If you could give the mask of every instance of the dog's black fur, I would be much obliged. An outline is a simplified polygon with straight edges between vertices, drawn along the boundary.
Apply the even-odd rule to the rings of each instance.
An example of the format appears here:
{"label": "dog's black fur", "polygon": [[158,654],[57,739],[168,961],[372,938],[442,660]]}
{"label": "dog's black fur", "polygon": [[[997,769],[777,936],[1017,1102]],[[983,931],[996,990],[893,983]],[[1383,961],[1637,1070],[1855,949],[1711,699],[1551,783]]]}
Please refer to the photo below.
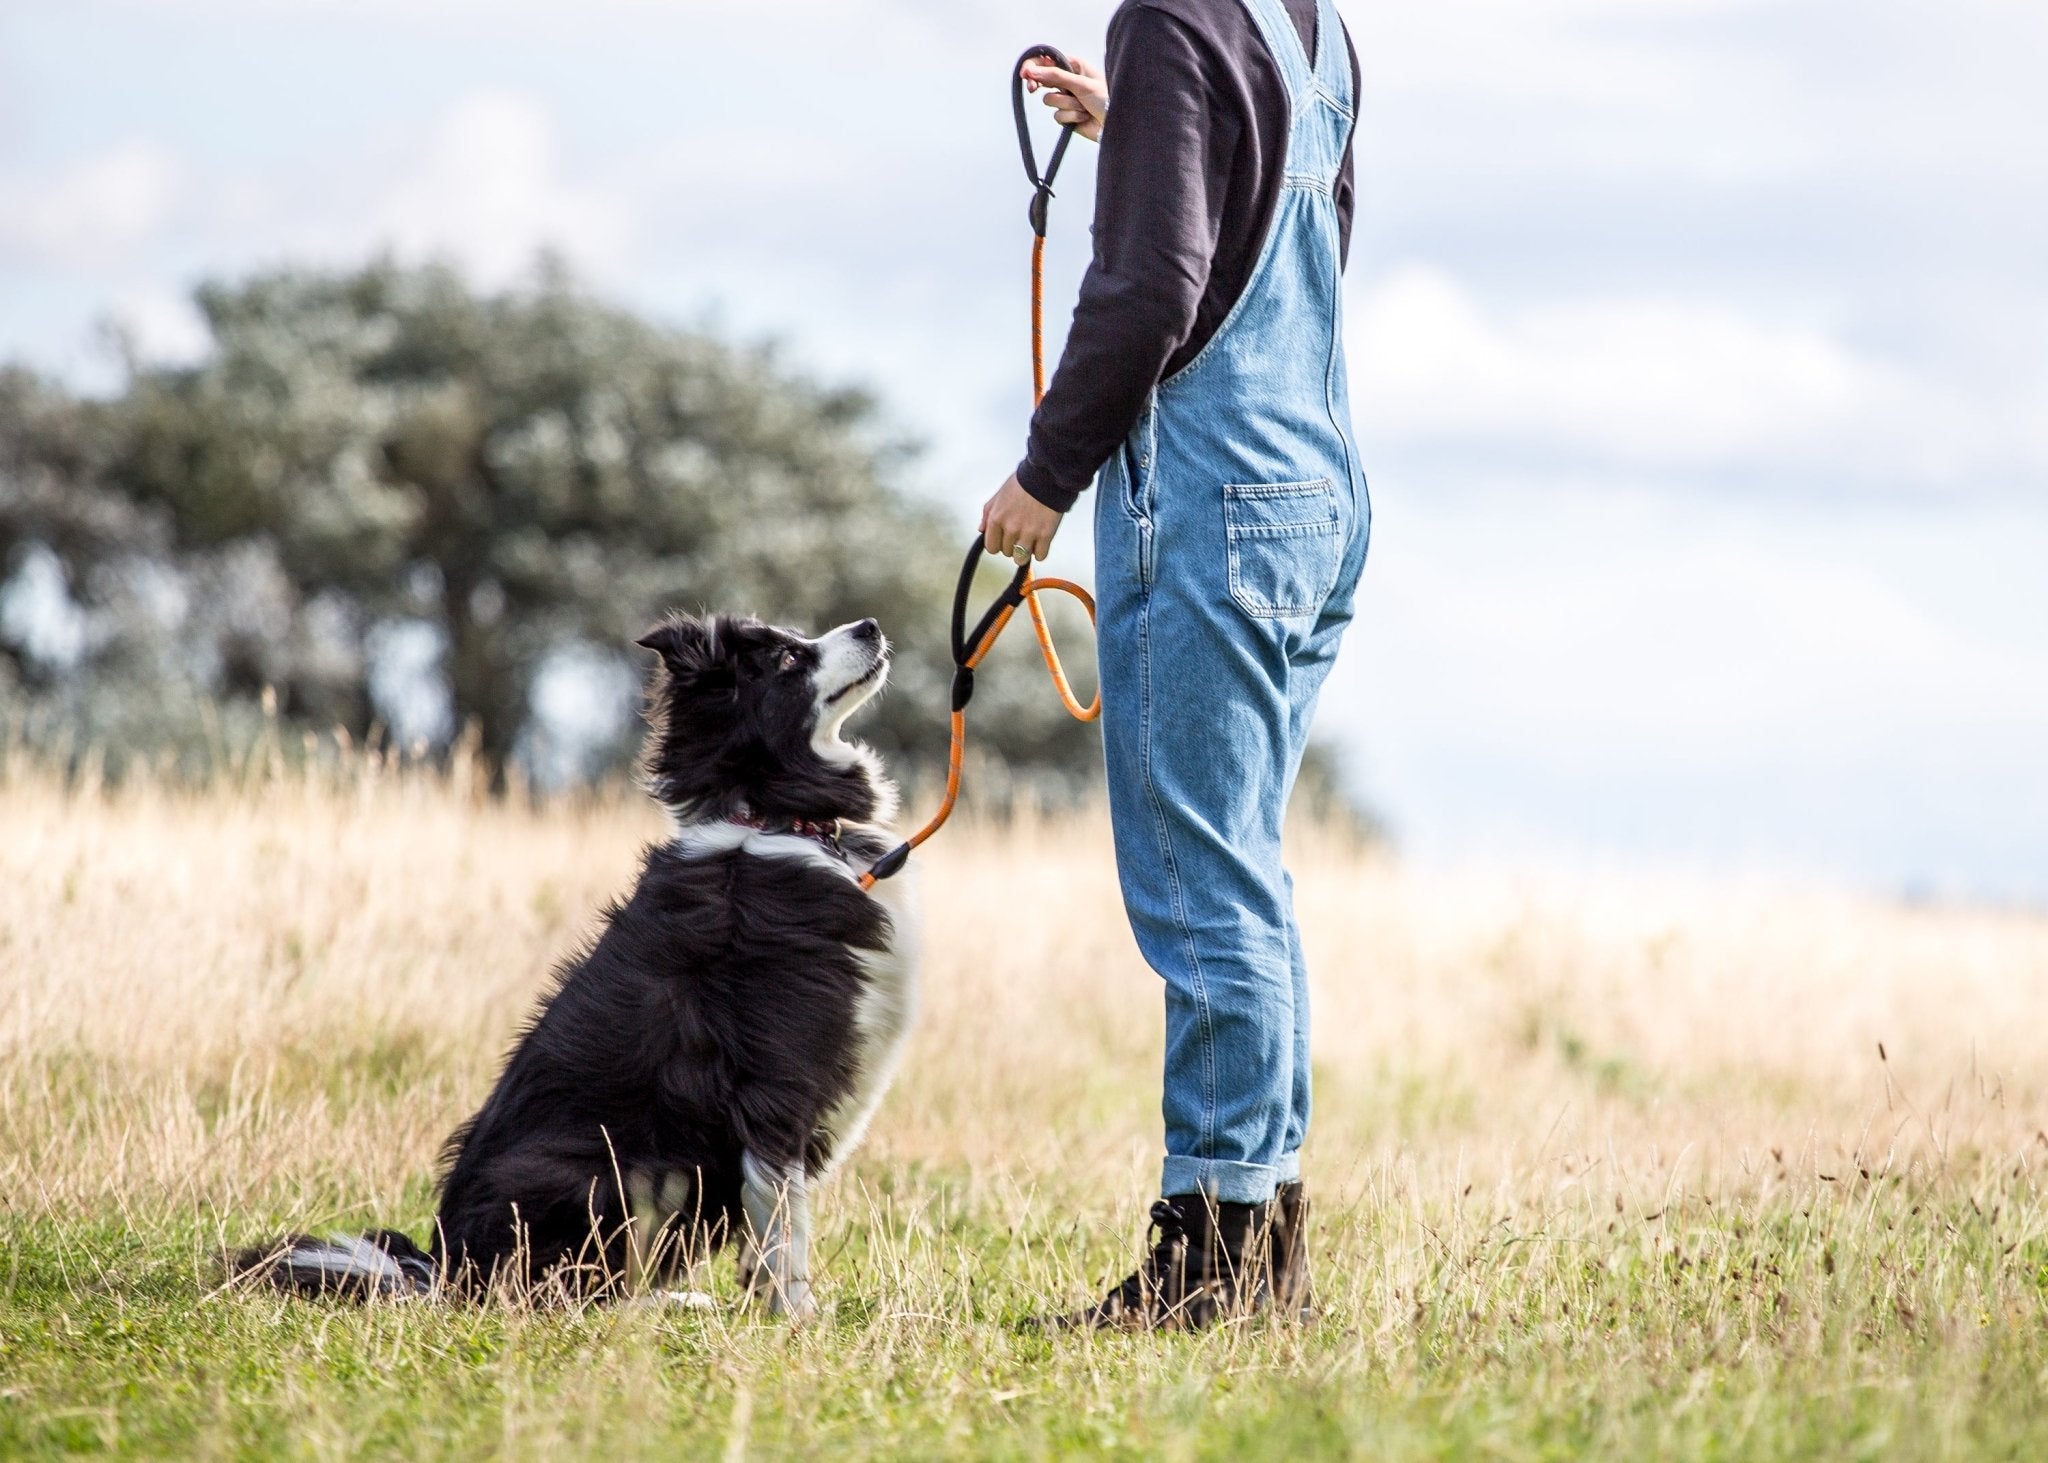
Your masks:
{"label": "dog's black fur", "polygon": [[611,1294],[664,1245],[669,1262],[692,1259],[745,1231],[743,1156],[761,1169],[819,1175],[837,1156],[850,1124],[833,1118],[847,1103],[880,1097],[855,1020],[859,1004],[895,935],[890,916],[852,877],[892,845],[879,823],[893,815],[894,793],[869,754],[835,739],[843,710],[866,699],[887,675],[887,648],[872,620],[812,640],[750,619],[674,617],[638,641],[661,657],[649,691],[645,771],[651,791],[677,821],[677,840],[649,848],[632,896],[609,909],[594,945],[562,966],[557,985],[518,1039],[487,1102],[448,1142],[435,1237],[426,1251],[391,1230],[354,1242],[295,1238],[240,1256],[238,1268],[302,1293],[399,1294],[545,1285],[579,1296]]}

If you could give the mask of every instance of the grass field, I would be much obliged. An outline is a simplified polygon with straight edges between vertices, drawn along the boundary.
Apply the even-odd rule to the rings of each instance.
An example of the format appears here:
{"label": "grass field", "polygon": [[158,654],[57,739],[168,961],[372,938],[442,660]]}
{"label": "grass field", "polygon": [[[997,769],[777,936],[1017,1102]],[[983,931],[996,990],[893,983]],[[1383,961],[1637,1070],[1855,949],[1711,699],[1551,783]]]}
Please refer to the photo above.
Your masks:
{"label": "grass field", "polygon": [[1309,1153],[1323,1318],[1305,1327],[1261,1320],[1198,1336],[1039,1336],[1016,1323],[1044,1306],[1082,1301],[1134,1256],[1156,1171],[1157,986],[1129,945],[1098,820],[955,828],[921,858],[928,923],[925,1012],[902,1077],[859,1158],[820,1200],[820,1319],[797,1332],[739,1309],[671,1314],[308,1304],[221,1288],[220,1250],[288,1228],[396,1224],[425,1235],[437,1144],[484,1093],[509,1032],[659,825],[630,800],[524,809],[359,763],[331,779],[250,776],[238,791],[76,793],[18,771],[0,794],[0,1454],[622,1457],[1867,1457],[2048,1457],[2048,1218],[2036,1176],[2048,1152],[2048,920],[1756,888],[1422,876],[1310,833],[1294,858],[1317,986],[1319,1114]]}

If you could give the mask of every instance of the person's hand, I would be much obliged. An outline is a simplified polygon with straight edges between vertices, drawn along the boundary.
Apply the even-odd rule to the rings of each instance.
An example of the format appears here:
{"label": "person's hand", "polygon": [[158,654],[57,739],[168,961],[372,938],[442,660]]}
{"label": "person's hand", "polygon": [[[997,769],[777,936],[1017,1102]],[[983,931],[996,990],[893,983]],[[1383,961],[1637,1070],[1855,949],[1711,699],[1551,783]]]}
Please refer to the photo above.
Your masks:
{"label": "person's hand", "polygon": [[[1063,518],[1062,514],[1032,498],[1013,474],[986,504],[982,512],[981,527],[987,552],[1012,558],[1020,564],[1030,557],[1044,561]],[[1018,549],[1026,550],[1024,559],[1018,556]]]}
{"label": "person's hand", "polygon": [[1069,57],[1073,70],[1064,70],[1040,61],[1026,61],[1019,71],[1031,91],[1045,90],[1043,103],[1055,109],[1056,120],[1061,124],[1074,126],[1079,133],[1090,140],[1099,142],[1109,102],[1106,80],[1100,70],[1082,58]]}

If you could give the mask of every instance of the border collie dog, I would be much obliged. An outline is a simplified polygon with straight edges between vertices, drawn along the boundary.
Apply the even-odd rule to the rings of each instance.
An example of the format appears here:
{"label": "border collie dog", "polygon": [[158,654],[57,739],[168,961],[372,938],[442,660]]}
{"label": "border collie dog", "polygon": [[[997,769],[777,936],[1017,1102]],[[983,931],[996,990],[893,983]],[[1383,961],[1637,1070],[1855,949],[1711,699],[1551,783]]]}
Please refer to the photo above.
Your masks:
{"label": "border collie dog", "polygon": [[660,656],[648,694],[647,783],[674,820],[671,840],[648,849],[631,898],[610,908],[595,943],[563,966],[479,1112],[448,1141],[434,1242],[425,1251],[394,1230],[344,1240],[298,1236],[238,1256],[235,1269],[293,1291],[356,1296],[481,1295],[494,1285],[602,1299],[657,1284],[734,1238],[747,1291],[793,1318],[810,1313],[808,1190],[857,1144],[891,1077],[916,1003],[916,925],[900,879],[863,891],[856,878],[890,847],[896,792],[867,748],[841,740],[840,727],[886,681],[889,648],[872,618],[811,638],[747,618],[674,616],[636,642]]}

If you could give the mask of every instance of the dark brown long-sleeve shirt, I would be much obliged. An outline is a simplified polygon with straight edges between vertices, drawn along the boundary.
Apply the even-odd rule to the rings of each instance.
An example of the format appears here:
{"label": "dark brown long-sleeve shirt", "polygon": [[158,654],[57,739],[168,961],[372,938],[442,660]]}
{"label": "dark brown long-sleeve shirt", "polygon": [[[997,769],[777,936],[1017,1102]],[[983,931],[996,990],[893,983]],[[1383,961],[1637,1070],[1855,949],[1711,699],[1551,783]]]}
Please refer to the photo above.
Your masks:
{"label": "dark brown long-sleeve shirt", "polygon": [[[1027,454],[1016,473],[1026,491],[1048,506],[1067,511],[1135,424],[1151,388],[1194,358],[1221,325],[1251,277],[1279,198],[1287,154],[1290,108],[1281,73],[1242,0],[1126,0],[1110,23],[1105,64],[1110,100],[1098,165],[1093,251],[1061,362],[1031,423]],[[1347,252],[1354,206],[1353,161],[1348,147],[1336,193],[1343,250]],[[1284,0],[1310,55],[1332,38],[1316,37],[1316,0]],[[1358,92],[1358,63],[1352,49],[1353,92]]]}

